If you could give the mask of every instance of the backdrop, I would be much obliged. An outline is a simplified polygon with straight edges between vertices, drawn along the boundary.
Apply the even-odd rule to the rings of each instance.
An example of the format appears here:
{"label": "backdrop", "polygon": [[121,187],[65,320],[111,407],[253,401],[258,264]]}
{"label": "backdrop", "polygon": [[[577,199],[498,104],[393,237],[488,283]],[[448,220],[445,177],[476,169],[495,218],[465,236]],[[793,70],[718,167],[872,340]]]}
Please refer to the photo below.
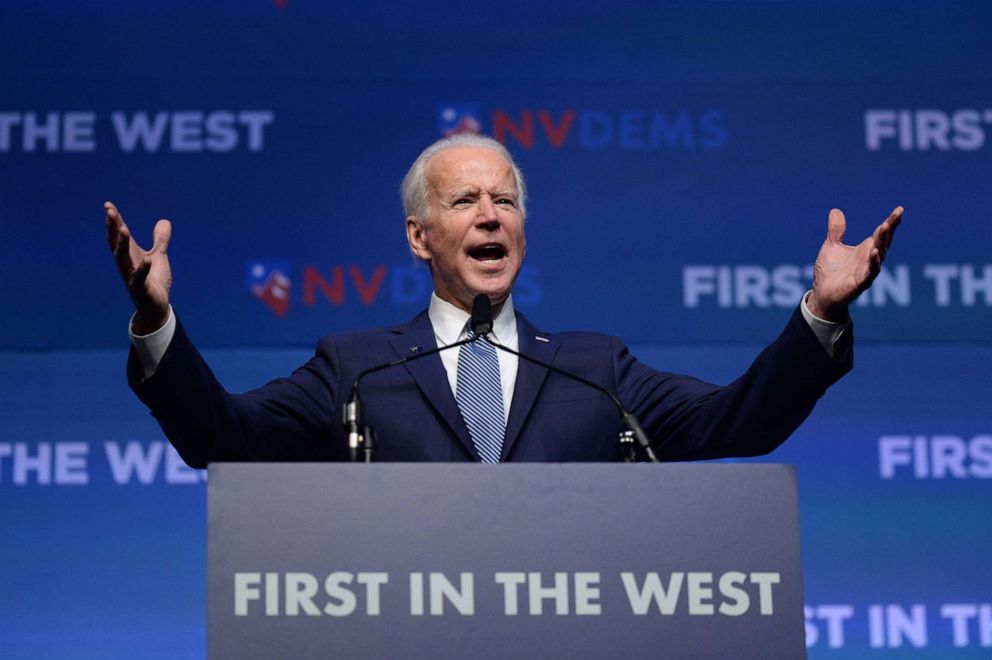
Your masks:
{"label": "backdrop", "polygon": [[847,212],[849,242],[861,241],[899,203],[907,213],[882,275],[853,310],[858,340],[855,371],[832,390],[794,438],[766,460],[795,463],[799,470],[806,580],[807,644],[812,658],[953,654],[985,658],[992,648],[992,528],[988,516],[992,462],[992,266],[987,195],[992,149],[991,11],[985,3],[619,3],[320,3],[299,1],[6,3],[0,12],[0,292],[0,641],[5,657],[199,657],[205,653],[204,476],[183,466],[123,380],[129,303],[106,250],[101,203],[111,198],[145,244],[157,217],[173,220],[174,305],[227,388],[240,392],[293,369],[325,333],[404,321],[423,308],[431,290],[428,273],[412,261],[404,242],[397,186],[421,148],[450,131],[481,131],[503,141],[519,161],[530,187],[527,261],[514,294],[514,303],[546,330],[589,329],[620,335],[647,364],[720,382],[732,380],[779,330],[807,287],[831,206]]}

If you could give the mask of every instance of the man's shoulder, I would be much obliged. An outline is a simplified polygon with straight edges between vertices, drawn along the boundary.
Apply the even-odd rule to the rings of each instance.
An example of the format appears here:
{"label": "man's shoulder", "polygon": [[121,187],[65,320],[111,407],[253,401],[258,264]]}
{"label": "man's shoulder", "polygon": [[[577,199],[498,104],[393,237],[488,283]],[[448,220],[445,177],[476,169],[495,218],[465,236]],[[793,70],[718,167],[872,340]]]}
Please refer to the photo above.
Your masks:
{"label": "man's shoulder", "polygon": [[549,334],[548,336],[556,339],[564,344],[575,345],[594,345],[598,346],[620,344],[622,343],[620,339],[614,336],[603,333],[587,331],[563,331]]}
{"label": "man's shoulder", "polygon": [[559,331],[549,332],[534,324],[526,317],[518,313],[518,332],[524,340],[531,339],[541,342],[554,342],[565,348],[588,349],[600,349],[623,346],[623,342],[617,337],[604,333],[588,331]]}
{"label": "man's shoulder", "polygon": [[394,339],[410,333],[425,332],[430,328],[430,323],[425,310],[406,322],[394,325],[344,331],[324,336],[319,339],[317,343],[318,349],[335,346],[352,348],[366,346],[374,346],[387,344]]}

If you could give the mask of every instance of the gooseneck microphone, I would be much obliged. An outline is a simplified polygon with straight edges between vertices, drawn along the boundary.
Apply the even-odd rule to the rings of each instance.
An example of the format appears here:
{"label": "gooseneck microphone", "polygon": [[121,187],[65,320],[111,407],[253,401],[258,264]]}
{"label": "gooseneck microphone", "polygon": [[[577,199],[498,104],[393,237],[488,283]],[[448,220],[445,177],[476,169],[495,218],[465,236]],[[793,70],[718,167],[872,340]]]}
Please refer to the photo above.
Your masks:
{"label": "gooseneck microphone", "polygon": [[365,369],[357,375],[353,384],[349,401],[344,406],[344,422],[348,431],[349,452],[351,461],[371,462],[374,452],[374,429],[362,424],[362,405],[359,392],[361,381],[370,374],[400,365],[483,339],[498,350],[504,351],[601,392],[615,405],[629,431],[621,434],[621,443],[629,443],[632,436],[650,462],[659,462],[647,436],[634,414],[626,410],[615,394],[598,384],[548,363],[504,346],[490,339],[488,335],[493,329],[493,319],[491,301],[487,295],[481,293],[474,298],[469,325],[471,336],[451,344],[401,358]]}
{"label": "gooseneck microphone", "polygon": [[[659,462],[647,436],[634,414],[626,410],[617,396],[602,386],[587,379],[530,356],[504,346],[490,339],[488,335],[492,328],[491,300],[483,294],[479,294],[473,301],[472,329],[477,337],[481,336],[485,341],[499,350],[505,351],[531,363],[536,364],[565,377],[590,387],[606,395],[618,410],[623,421],[649,461],[655,463]],[[621,433],[621,443],[629,442],[629,436]],[[479,325],[476,327],[477,317]]]}
{"label": "gooseneck microphone", "polygon": [[359,389],[362,380],[370,374],[433,355],[440,352],[477,341],[492,330],[493,320],[491,302],[488,296],[480,294],[474,298],[469,327],[472,331],[472,336],[451,344],[401,358],[365,369],[356,376],[352,388],[350,397],[343,410],[344,421],[348,434],[349,457],[352,462],[371,462],[374,454],[375,434],[374,429],[362,423],[363,412]]}

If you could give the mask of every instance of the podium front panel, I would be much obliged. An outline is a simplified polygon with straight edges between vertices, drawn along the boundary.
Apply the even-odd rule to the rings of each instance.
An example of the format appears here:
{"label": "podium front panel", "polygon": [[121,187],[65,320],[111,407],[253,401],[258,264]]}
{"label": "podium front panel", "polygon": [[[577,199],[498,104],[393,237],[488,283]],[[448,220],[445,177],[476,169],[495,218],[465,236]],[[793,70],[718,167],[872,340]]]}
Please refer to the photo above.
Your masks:
{"label": "podium front panel", "polygon": [[718,464],[686,465],[563,464],[489,465],[407,464],[215,464],[210,467],[208,509],[208,647],[210,658],[489,658],[546,657],[579,658],[642,657],[797,658],[805,655],[798,517],[794,470],[789,466]]}

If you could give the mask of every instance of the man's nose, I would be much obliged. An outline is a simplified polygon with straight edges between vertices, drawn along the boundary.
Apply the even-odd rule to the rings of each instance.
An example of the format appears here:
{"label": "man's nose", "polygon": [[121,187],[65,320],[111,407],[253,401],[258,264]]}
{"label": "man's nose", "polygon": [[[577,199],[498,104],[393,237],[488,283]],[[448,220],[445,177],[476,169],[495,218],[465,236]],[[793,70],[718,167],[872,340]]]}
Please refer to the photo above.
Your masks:
{"label": "man's nose", "polygon": [[497,210],[490,196],[486,195],[481,195],[479,203],[479,221],[486,223],[498,223],[499,221]]}

